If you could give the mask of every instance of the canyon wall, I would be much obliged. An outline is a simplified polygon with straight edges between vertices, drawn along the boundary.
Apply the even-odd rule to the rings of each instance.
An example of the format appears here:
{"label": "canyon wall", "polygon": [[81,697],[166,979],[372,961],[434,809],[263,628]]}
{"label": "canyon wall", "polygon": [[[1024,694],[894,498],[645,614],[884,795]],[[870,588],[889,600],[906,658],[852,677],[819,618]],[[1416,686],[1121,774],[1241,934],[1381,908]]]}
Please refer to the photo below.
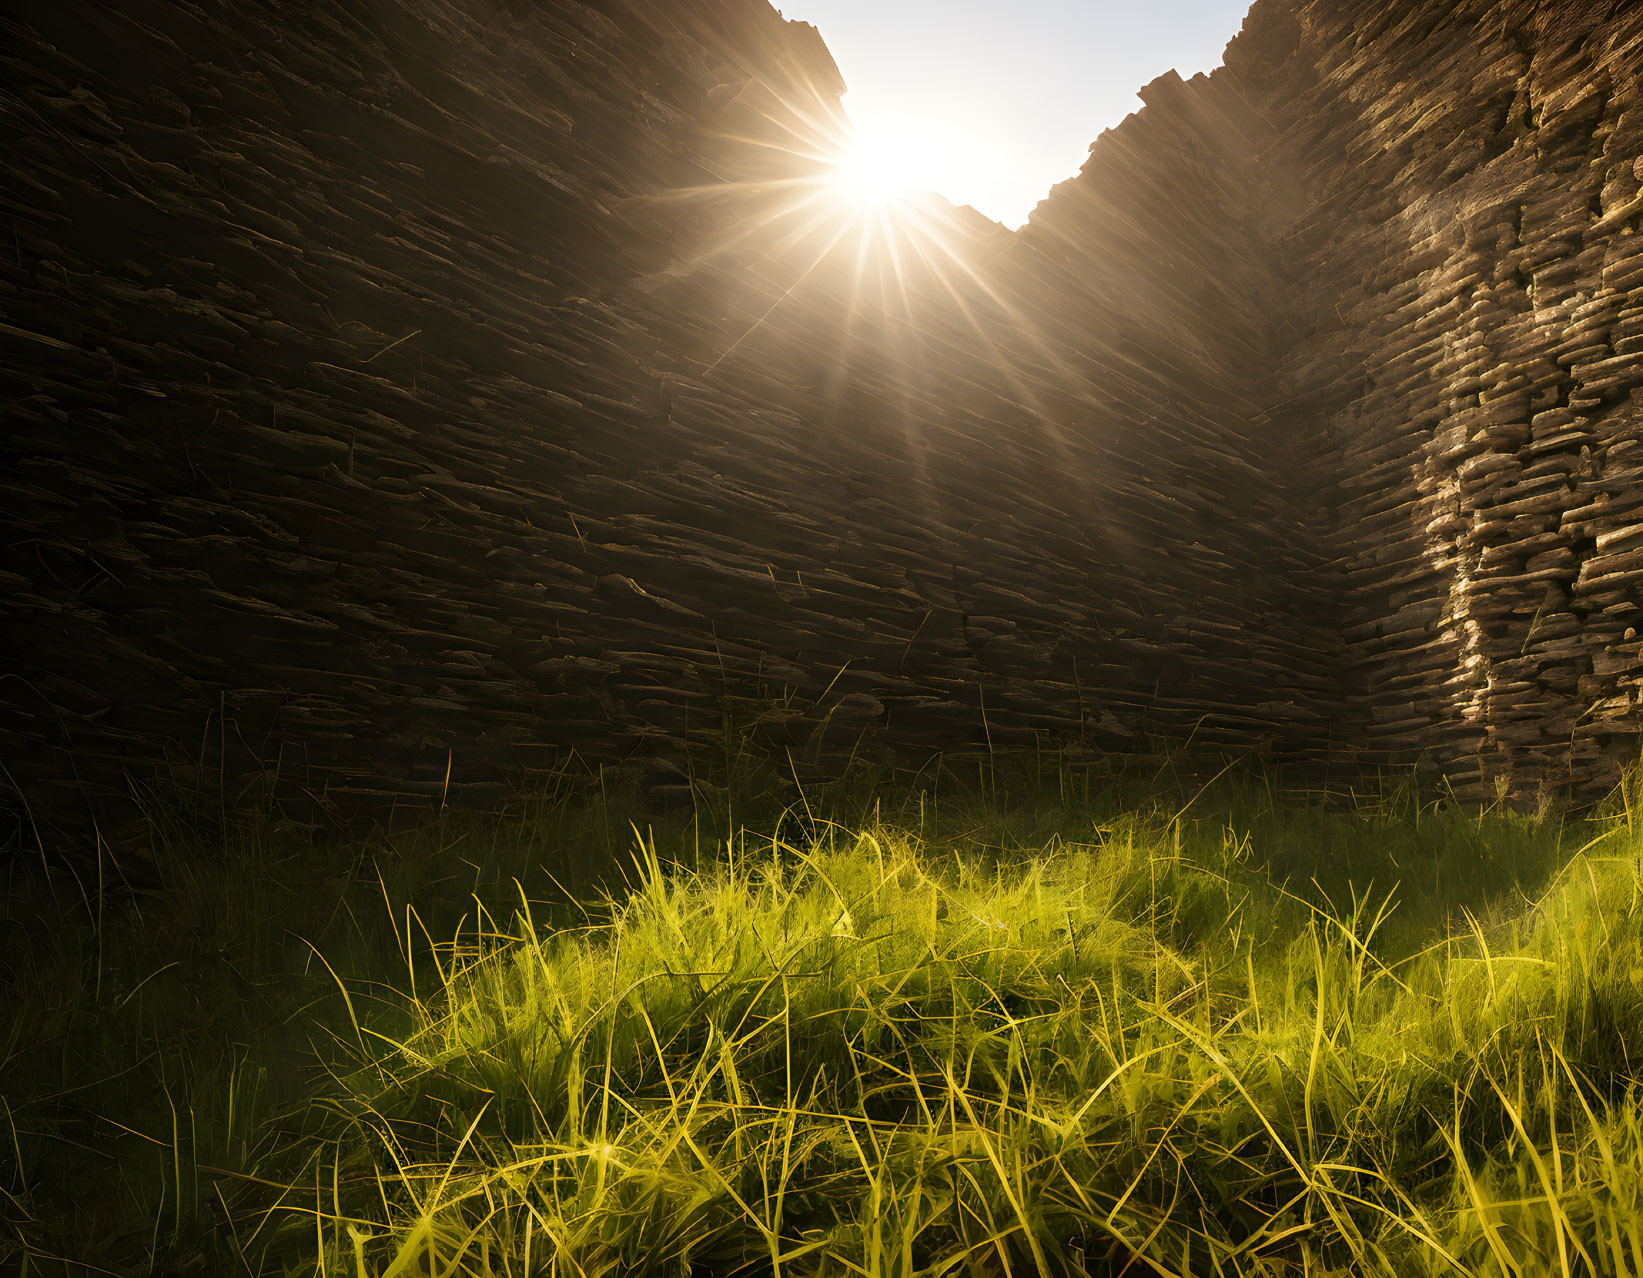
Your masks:
{"label": "canyon wall", "polygon": [[835,771],[863,755],[922,761],[965,746],[1076,742],[1126,751],[1187,742],[1333,765],[1432,760],[1466,793],[1605,781],[1638,731],[1636,366],[1639,17],[1626,6],[1259,2],[1213,77],[1164,77],[1017,234],[934,200],[882,224],[826,194],[844,84],[817,33],[755,0],[603,0],[549,5],[363,0],[324,7],[236,4],[19,4],[0,19],[10,254],[0,254],[4,630],[14,669],[0,683],[0,747],[19,814],[99,811],[161,774],[235,795],[254,785],[325,806],[417,795],[484,803],[560,770],[626,764],[660,802],[739,767]]}
{"label": "canyon wall", "polygon": [[1262,33],[1229,49],[1229,66],[1258,112],[1284,125],[1265,163],[1285,200],[1298,184],[1309,193],[1305,214],[1272,235],[1293,324],[1273,400],[1290,404],[1277,424],[1314,435],[1326,526],[1343,602],[1345,742],[1364,763],[1425,757],[1442,766],[1458,791],[1476,796],[1604,787],[1638,752],[1643,706],[1643,159],[1643,8],[1633,3],[1454,0],[1379,6],[1319,0],[1257,7]]}

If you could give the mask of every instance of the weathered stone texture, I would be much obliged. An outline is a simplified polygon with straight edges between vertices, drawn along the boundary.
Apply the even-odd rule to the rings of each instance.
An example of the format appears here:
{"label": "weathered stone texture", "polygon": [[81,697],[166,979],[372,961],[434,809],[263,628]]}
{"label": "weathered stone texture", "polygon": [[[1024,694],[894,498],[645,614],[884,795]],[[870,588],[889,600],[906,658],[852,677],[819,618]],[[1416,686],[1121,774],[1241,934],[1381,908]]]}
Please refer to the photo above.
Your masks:
{"label": "weathered stone texture", "polygon": [[[1461,788],[1476,794],[1604,784],[1639,745],[1643,611],[1643,340],[1643,171],[1643,7],[1630,3],[1496,3],[1492,0],[1376,6],[1324,1],[1263,8],[1274,30],[1264,63],[1246,63],[1235,45],[1231,65],[1263,115],[1288,122],[1267,162],[1290,191],[1299,182],[1310,196],[1305,215],[1273,240],[1300,337],[1286,351],[1277,391],[1319,423],[1317,474],[1333,485],[1324,519],[1344,576],[1348,741],[1365,761],[1432,756]],[[1277,57],[1277,29],[1291,50]]]}
{"label": "weathered stone texture", "polygon": [[797,210],[844,88],[819,36],[755,0],[591,0],[541,5],[382,0],[311,6],[16,4],[0,22],[9,254],[1,252],[5,631],[14,677],[0,681],[0,758],[41,810],[117,790],[158,764],[320,796],[444,793],[480,798],[565,761],[648,760],[660,787],[689,754],[722,753],[727,723],[768,756],[1073,737],[1127,749],[1155,734],[1323,760],[1436,759],[1462,788],[1600,781],[1636,745],[1643,538],[1643,280],[1637,99],[1643,17],[1632,5],[1260,1],[1215,76],[1163,79],[1015,235],[966,210],[930,209],[928,232],[862,247],[839,213]]}

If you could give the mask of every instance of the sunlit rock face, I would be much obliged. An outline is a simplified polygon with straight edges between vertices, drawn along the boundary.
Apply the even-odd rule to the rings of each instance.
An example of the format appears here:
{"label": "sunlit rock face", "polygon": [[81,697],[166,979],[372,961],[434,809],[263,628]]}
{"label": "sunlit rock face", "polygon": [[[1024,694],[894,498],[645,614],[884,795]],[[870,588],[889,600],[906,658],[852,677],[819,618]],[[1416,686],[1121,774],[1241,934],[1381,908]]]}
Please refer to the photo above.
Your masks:
{"label": "sunlit rock face", "polygon": [[1643,217],[1643,9],[1634,4],[1262,4],[1229,61],[1259,112],[1285,125],[1263,164],[1287,200],[1298,185],[1306,191],[1306,210],[1272,237],[1293,326],[1274,389],[1276,428],[1313,438],[1330,545],[1344,603],[1345,739],[1363,760],[1406,759],[1423,753],[1444,765],[1456,787],[1477,794],[1608,784],[1617,763],[1637,759],[1643,685]]}
{"label": "sunlit rock face", "polygon": [[829,189],[843,84],[818,34],[754,0],[530,5],[375,0],[347,5],[20,4],[9,9],[2,61],[11,253],[1,253],[6,636],[18,677],[0,682],[0,752],[41,811],[100,801],[156,774],[334,802],[413,794],[486,801],[552,771],[630,762],[659,793],[685,773],[762,763],[788,771],[892,751],[910,759],[989,743],[1246,746],[1321,764],[1431,759],[1467,793],[1602,783],[1636,747],[1643,564],[1643,257],[1639,199],[1643,17],[1632,5],[1259,3],[1215,76],[1163,80],[1017,234],[935,199],[863,212]]}

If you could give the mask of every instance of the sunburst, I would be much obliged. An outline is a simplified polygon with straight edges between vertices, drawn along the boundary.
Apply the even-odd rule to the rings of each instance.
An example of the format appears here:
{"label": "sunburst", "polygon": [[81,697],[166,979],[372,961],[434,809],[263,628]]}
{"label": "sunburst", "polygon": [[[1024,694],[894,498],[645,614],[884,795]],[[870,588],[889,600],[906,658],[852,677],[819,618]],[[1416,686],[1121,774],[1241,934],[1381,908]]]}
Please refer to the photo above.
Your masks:
{"label": "sunburst", "polygon": [[[716,165],[729,182],[674,192],[676,198],[740,201],[739,216],[721,223],[715,234],[667,274],[734,262],[739,277],[786,278],[750,320],[703,363],[703,377],[738,359],[757,357],[749,341],[806,293],[830,292],[839,298],[841,375],[859,336],[907,349],[898,356],[909,378],[918,364],[915,335],[927,321],[954,322],[974,330],[977,354],[1012,384],[1017,401],[1033,405],[1034,398],[1002,344],[1024,343],[1040,367],[1060,365],[1058,354],[994,287],[990,262],[1009,233],[971,209],[956,207],[934,191],[942,164],[950,167],[959,143],[893,119],[858,129],[837,109],[817,111],[813,100],[786,98],[772,90],[755,101],[750,94],[738,120],[723,119],[726,164]],[[929,316],[918,315],[922,304],[936,307]]]}
{"label": "sunburst", "polygon": [[907,140],[886,132],[855,135],[831,162],[826,176],[833,197],[845,205],[865,210],[885,210],[917,198],[924,183],[919,172],[916,150]]}

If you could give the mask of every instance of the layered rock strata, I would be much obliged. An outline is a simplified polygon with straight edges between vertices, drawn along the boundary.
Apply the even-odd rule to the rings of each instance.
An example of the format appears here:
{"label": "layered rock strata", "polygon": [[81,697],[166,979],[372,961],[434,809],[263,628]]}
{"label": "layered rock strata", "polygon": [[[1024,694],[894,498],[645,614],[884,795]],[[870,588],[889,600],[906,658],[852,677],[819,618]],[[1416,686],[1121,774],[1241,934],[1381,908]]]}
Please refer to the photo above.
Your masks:
{"label": "layered rock strata", "polygon": [[1299,183],[1309,193],[1306,214],[1272,236],[1297,336],[1285,352],[1275,397],[1292,405],[1275,425],[1315,437],[1315,472],[1330,486],[1322,508],[1342,595],[1347,742],[1365,762],[1430,756],[1462,791],[1480,796],[1608,785],[1618,764],[1637,759],[1643,695],[1643,130],[1643,8],[1631,3],[1435,3],[1366,7],[1337,1],[1257,7],[1260,26],[1229,49],[1229,67],[1259,112],[1286,125],[1265,163],[1286,199]]}

